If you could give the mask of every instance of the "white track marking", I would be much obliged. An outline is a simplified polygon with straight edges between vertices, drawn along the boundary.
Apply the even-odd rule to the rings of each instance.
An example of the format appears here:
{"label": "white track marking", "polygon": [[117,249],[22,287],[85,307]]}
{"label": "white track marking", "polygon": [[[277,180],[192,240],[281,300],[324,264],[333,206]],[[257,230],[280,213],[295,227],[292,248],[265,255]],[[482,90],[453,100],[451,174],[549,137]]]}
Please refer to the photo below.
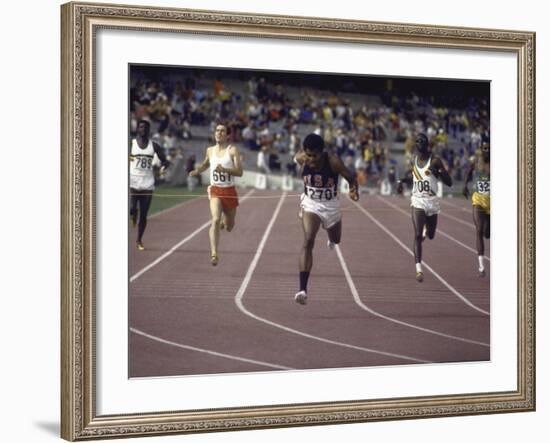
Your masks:
{"label": "white track marking", "polygon": [[470,210],[458,205],[453,204],[445,200],[441,200],[443,204],[460,210],[469,214],[471,214],[471,212]]}
{"label": "white track marking", "polygon": [[294,368],[269,363],[251,359],[239,357],[232,355],[217,352],[178,343],[170,341],[151,335],[139,330],[134,328],[130,328],[130,331],[138,335],[140,335],[154,341],[167,345],[179,348],[203,353],[218,357],[244,362],[276,369],[291,370],[296,369]]}
{"label": "white track marking", "polygon": [[239,309],[246,315],[256,320],[274,327],[303,337],[338,346],[375,354],[421,363],[433,363],[429,361],[403,355],[380,351],[331,340],[316,336],[296,330],[260,317],[248,311],[244,305],[242,300],[253,274],[276,219],[279,213],[287,193],[285,191],[281,197],[270,221],[259,244],[255,255],[250,265],[238,291],[235,296],[235,302]]}
{"label": "white track marking", "polygon": [[472,228],[475,228],[475,226],[473,223],[467,222],[457,217],[447,214],[443,212],[443,213],[440,214],[441,216],[454,220],[459,223]]}
{"label": "white track marking", "polygon": [[[193,238],[203,230],[210,226],[211,221],[207,221],[193,232],[186,237],[175,245],[162,255],[139,271],[130,278],[130,283],[134,281],[146,272],[161,262],[175,252],[181,246],[189,241]],[[244,202],[255,190],[253,189],[246,194],[242,199]]]}
{"label": "white track marking", "polygon": [[[457,239],[438,228],[437,232],[447,238],[463,247],[471,252],[475,253],[477,256],[477,251],[469,246],[461,242]],[[409,217],[410,217],[410,214],[401,208],[396,205],[385,200],[378,196],[377,198],[385,204],[400,212]],[[486,256],[483,257],[490,262],[490,258]]]}
{"label": "white track marking", "polygon": [[[481,313],[486,315],[490,315],[490,313],[475,305],[466,298],[438,274],[434,269],[430,267],[427,263],[423,262],[424,267],[430,271],[434,276],[456,296],[461,300],[467,305],[473,309]],[[372,221],[395,241],[408,253],[414,257],[414,254],[407,246],[364,208],[356,202],[352,201],[352,203]]]}
{"label": "white track marking", "polygon": [[134,281],[146,272],[161,262],[168,257],[173,253],[181,246],[193,238],[203,230],[210,226],[211,222],[209,221],[202,225],[194,231],[155,260],[143,268],[135,274],[130,278],[130,282]]}
{"label": "white track marking", "polygon": [[356,303],[364,310],[375,316],[394,323],[428,333],[450,339],[486,347],[490,347],[490,344],[447,334],[401,321],[397,319],[381,314],[364,304],[361,299],[352,278],[339,246],[336,244],[336,251],[347,281],[349,287]]}

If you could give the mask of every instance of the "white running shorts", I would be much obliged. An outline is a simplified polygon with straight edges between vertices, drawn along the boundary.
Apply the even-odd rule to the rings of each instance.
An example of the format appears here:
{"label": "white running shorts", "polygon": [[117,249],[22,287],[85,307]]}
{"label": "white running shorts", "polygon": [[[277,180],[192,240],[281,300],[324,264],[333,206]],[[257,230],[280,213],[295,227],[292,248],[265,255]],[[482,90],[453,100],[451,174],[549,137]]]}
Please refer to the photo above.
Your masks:
{"label": "white running shorts", "polygon": [[411,196],[411,206],[415,208],[424,210],[427,216],[435,215],[440,213],[440,201],[438,197],[419,197]]}
{"label": "white running shorts", "polygon": [[340,203],[338,199],[334,199],[329,202],[318,202],[302,194],[300,198],[300,206],[303,211],[316,214],[321,220],[322,226],[325,229],[329,229],[339,222],[341,220],[342,216],[340,208]]}

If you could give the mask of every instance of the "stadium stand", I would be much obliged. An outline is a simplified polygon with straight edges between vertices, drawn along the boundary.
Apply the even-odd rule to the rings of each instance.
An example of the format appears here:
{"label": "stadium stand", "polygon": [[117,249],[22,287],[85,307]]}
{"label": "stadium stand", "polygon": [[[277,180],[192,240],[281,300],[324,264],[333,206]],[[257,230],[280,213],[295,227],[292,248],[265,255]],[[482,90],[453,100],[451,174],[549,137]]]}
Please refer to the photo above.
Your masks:
{"label": "stadium stand", "polygon": [[[132,137],[138,120],[144,118],[151,121],[155,141],[162,145],[173,164],[163,179],[176,186],[187,183],[187,161],[192,155],[201,162],[206,146],[213,143],[213,128],[219,122],[224,122],[230,131],[231,142],[238,145],[243,155],[244,170],[253,173],[266,173],[270,176],[297,175],[292,159],[305,135],[314,131],[323,137],[327,146],[341,157],[346,165],[356,171],[362,187],[371,190],[379,190],[383,181],[392,189],[396,179],[404,174],[411,162],[414,136],[419,132],[427,133],[436,152],[444,159],[455,182],[454,191],[461,188],[469,160],[483,141],[489,139],[489,88],[487,83],[416,79],[389,79],[374,77],[272,72],[133,66],[131,70],[130,108],[131,112],[130,128]],[[279,186],[282,180],[271,180]]]}

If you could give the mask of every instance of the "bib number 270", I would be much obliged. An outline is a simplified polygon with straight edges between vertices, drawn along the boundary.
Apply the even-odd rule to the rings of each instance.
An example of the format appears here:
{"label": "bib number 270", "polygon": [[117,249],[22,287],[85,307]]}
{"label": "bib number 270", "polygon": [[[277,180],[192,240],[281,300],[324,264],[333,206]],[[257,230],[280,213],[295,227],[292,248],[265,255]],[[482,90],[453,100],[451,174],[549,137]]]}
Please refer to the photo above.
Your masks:
{"label": "bib number 270", "polygon": [[315,200],[324,200],[328,201],[332,200],[333,196],[334,196],[333,193],[332,189],[326,188],[317,188],[309,187],[308,186],[307,191],[309,197]]}

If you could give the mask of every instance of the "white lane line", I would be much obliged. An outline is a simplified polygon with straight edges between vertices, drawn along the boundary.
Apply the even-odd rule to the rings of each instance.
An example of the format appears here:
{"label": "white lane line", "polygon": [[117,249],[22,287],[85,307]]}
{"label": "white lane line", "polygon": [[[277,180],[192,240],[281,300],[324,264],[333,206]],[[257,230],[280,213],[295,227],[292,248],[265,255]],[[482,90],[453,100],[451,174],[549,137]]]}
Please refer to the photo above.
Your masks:
{"label": "white lane line", "polygon": [[[490,313],[475,305],[466,298],[445,280],[432,268],[425,262],[423,262],[424,267],[430,271],[434,276],[456,296],[466,304],[475,310],[486,315],[490,315]],[[350,200],[355,206],[388,235],[395,241],[408,253],[414,257],[414,253],[390,231],[381,223],[375,218],[364,208],[356,202]]]}
{"label": "white lane line", "polygon": [[[175,252],[181,246],[189,241],[193,238],[203,230],[210,226],[211,221],[207,221],[193,232],[176,244],[166,252],[148,265],[139,271],[130,278],[130,283],[134,281],[146,272],[161,262]],[[255,191],[252,188],[240,201],[244,201]]]}
{"label": "white lane line", "polygon": [[443,204],[460,210],[469,214],[471,214],[471,212],[470,210],[458,205],[453,204],[445,200],[441,200]]}
{"label": "white lane line", "polygon": [[[438,228],[437,232],[447,238],[463,247],[473,253],[477,255],[477,251],[469,246],[463,243],[457,239]],[[396,205],[385,200],[378,196],[376,197],[385,204],[400,212],[409,217],[410,217],[410,213],[407,212],[401,208]],[[490,262],[490,258],[486,256],[483,257]]]}
{"label": "white lane line", "polygon": [[130,328],[130,331],[138,335],[140,335],[154,341],[167,345],[179,348],[203,353],[218,357],[244,362],[276,369],[291,370],[296,368],[288,367],[251,359],[239,357],[232,355],[195,347],[174,342],[151,335],[134,328]]}
{"label": "white lane line", "polygon": [[486,347],[490,347],[490,344],[465,338],[443,333],[433,330],[408,323],[382,314],[364,304],[361,299],[352,278],[339,246],[336,244],[336,251],[347,281],[349,287],[356,303],[364,310],[375,316],[394,323],[407,327],[438,336],[450,339]]}
{"label": "white lane line", "polygon": [[242,300],[253,274],[276,219],[279,213],[287,193],[288,192],[284,192],[281,197],[270,221],[259,244],[255,255],[250,265],[238,291],[235,296],[235,302],[240,310],[246,315],[256,320],[282,330],[304,337],[326,343],[365,352],[372,353],[415,362],[424,363],[433,363],[429,361],[403,355],[380,351],[368,348],[361,347],[316,336],[293,329],[258,316],[247,310]]}
{"label": "white lane line", "polygon": [[459,223],[472,228],[475,228],[475,226],[473,223],[467,222],[457,217],[442,212],[440,215],[447,218],[454,220]]}

